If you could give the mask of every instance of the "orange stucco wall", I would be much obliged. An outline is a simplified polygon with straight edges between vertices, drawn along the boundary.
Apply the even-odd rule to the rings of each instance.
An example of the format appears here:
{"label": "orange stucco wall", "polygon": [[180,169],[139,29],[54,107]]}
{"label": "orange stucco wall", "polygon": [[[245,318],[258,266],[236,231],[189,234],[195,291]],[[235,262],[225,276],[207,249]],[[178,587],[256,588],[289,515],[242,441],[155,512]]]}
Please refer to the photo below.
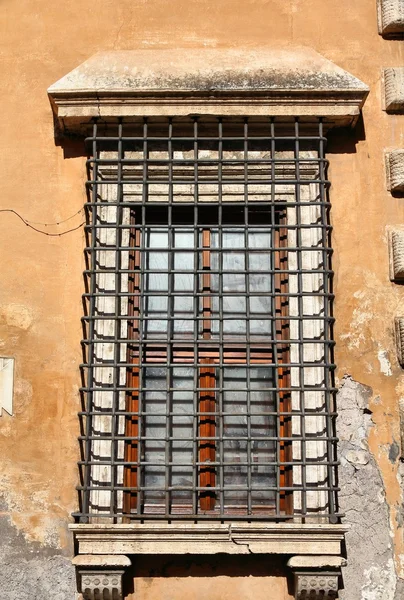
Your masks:
{"label": "orange stucco wall", "polygon": [[[404,45],[400,40],[387,41],[377,34],[376,0],[170,0],[69,0],[63,3],[46,0],[3,0],[0,5],[0,53],[2,64],[0,209],[16,209],[24,218],[41,223],[67,222],[52,226],[34,225],[44,231],[58,233],[77,226],[83,221],[85,167],[80,144],[55,145],[52,114],[46,88],[99,50],[209,46],[218,47],[303,45],[311,47],[365,82],[371,89],[360,124],[348,140],[332,133],[329,147],[335,276],[336,358],[339,379],[346,374],[372,389],[370,448],[382,475],[390,517],[396,576],[404,579],[404,547],[399,515],[403,492],[398,475],[399,461],[388,458],[392,442],[399,442],[398,399],[404,395],[404,382],[394,348],[393,317],[403,311],[404,289],[389,282],[386,226],[404,224],[404,200],[386,192],[383,149],[403,147],[404,116],[387,114],[381,110],[381,67],[404,65]],[[81,330],[80,326],[84,237],[82,227],[61,237],[48,237],[25,226],[14,214],[4,212],[0,214],[1,285],[0,290],[0,354],[16,358],[15,415],[0,417],[0,449],[5,514],[26,543],[71,555],[72,549],[67,524],[76,505],[79,371]],[[218,574],[209,563],[191,567],[189,577],[173,572],[169,586],[165,574],[153,576],[152,565],[136,583],[137,599],[204,598],[290,598],[281,567],[266,573],[262,565],[249,571],[224,569]]]}

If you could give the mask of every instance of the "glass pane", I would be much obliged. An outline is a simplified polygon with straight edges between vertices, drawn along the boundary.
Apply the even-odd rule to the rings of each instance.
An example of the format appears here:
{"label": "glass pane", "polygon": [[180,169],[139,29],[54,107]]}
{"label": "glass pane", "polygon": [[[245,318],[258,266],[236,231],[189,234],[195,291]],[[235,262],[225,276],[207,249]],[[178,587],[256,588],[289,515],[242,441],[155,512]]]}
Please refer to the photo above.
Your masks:
{"label": "glass pane", "polygon": [[265,439],[275,435],[276,427],[276,416],[266,414],[275,411],[274,394],[268,388],[274,387],[274,369],[270,367],[253,367],[239,368],[225,367],[223,371],[223,410],[226,414],[224,418],[224,488],[236,488],[225,492],[225,507],[244,506],[248,504],[248,484],[251,483],[251,500],[253,504],[269,505],[274,502],[275,492],[268,489],[276,483],[275,466],[267,463],[275,461],[276,451],[276,441]]}
{"label": "glass pane", "polygon": [[[220,330],[219,325],[220,311],[223,318],[223,334],[228,337],[233,336],[245,338],[248,332],[255,336],[271,336],[272,324],[269,317],[272,313],[272,298],[268,295],[272,290],[271,257],[272,253],[271,244],[271,231],[263,229],[249,230],[247,235],[245,229],[226,227],[222,231],[222,240],[217,230],[211,229],[211,241],[210,268],[213,272],[210,277],[211,281],[210,287],[213,295],[211,299],[212,321],[212,335],[218,335]],[[247,306],[250,316],[247,322]],[[220,290],[223,295],[221,300],[219,296]],[[222,249],[222,253],[215,251]],[[216,272],[222,269],[222,273]]]}
{"label": "glass pane", "polygon": [[[190,504],[192,499],[193,449],[193,391],[194,384],[192,367],[181,367],[170,369],[163,367],[146,367],[144,371],[144,409],[146,413],[144,425],[144,434],[147,438],[144,443],[144,459],[146,463],[144,470],[144,485],[146,489],[144,495],[145,504],[165,504],[165,486],[187,488],[189,490],[172,490],[170,497],[171,503]],[[170,393],[166,390],[170,388],[174,390]],[[166,467],[166,461],[172,465]]]}
{"label": "glass pane", "polygon": [[159,230],[148,229],[146,233],[146,239],[145,268],[148,272],[144,276],[144,305],[143,309],[145,318],[144,329],[146,337],[166,334],[167,330],[167,320],[168,300],[167,296],[168,288],[168,273],[169,255],[168,251],[163,250],[168,247],[168,232]]}

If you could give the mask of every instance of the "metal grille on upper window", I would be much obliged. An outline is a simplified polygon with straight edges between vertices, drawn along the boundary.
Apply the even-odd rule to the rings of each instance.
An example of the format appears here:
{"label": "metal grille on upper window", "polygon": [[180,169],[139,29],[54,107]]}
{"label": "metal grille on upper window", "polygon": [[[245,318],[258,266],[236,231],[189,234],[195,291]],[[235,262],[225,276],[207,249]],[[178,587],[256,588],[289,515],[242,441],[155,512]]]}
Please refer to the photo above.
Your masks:
{"label": "metal grille on upper window", "polygon": [[129,519],[281,519],[317,517],[334,520],[337,516],[331,326],[331,281],[325,145],[321,120],[301,122],[297,119],[147,118],[114,124],[95,123],[89,146],[87,277],[84,363],[81,508],[77,517],[94,522],[124,522]]}

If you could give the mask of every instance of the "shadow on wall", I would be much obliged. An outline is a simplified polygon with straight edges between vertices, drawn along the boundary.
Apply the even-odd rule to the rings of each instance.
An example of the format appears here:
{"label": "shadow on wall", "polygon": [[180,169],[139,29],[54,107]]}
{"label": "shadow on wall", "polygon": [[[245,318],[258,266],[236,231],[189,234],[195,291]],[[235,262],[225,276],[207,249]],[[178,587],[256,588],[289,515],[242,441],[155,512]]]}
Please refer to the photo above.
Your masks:
{"label": "shadow on wall", "polygon": [[[165,590],[164,598],[175,598],[176,590],[172,586],[173,580],[189,578],[185,589],[180,581],[182,591],[187,596],[187,590],[195,590],[194,600],[201,596],[205,597],[205,590],[201,586],[200,578],[213,578],[212,585],[218,597],[229,596],[243,596],[240,588],[235,586],[235,582],[227,582],[228,588],[224,590],[222,586],[227,584],[223,579],[219,585],[219,578],[236,578],[241,580],[246,577],[251,583],[256,577],[260,592],[259,596],[267,597],[274,588],[278,589],[275,579],[279,579],[279,587],[284,589],[286,594],[285,578],[287,578],[287,586],[288,592],[292,598],[293,590],[291,574],[286,566],[289,556],[261,555],[252,555],[232,556],[224,554],[210,555],[153,555],[131,556],[133,569],[125,575],[124,590],[126,594],[135,593],[138,598],[146,597],[145,590],[153,582],[149,580],[161,580],[159,587]],[[257,590],[253,585],[251,597],[255,597]],[[269,579],[267,587],[264,577]]]}
{"label": "shadow on wall", "polygon": [[[356,147],[357,143],[366,139],[365,127],[363,117],[361,113],[354,128],[349,127],[332,129],[327,135],[328,140],[326,150],[326,154],[347,154],[356,153]],[[84,137],[75,136],[75,135],[59,137],[57,127],[55,124],[55,145],[62,147],[64,159],[83,157],[87,157],[88,153],[85,146]]]}
{"label": "shadow on wall", "polygon": [[326,150],[326,154],[349,154],[356,153],[356,147],[357,143],[366,139],[365,127],[363,117],[361,112],[355,127],[351,128],[347,127],[343,128],[332,129],[327,136],[328,140]]}

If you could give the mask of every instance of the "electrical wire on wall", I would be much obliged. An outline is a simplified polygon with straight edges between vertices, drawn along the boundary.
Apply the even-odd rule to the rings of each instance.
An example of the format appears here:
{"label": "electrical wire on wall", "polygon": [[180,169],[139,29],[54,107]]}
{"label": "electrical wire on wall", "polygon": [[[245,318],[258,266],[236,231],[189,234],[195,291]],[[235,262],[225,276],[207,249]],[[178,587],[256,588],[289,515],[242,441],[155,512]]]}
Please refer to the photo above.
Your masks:
{"label": "electrical wire on wall", "polygon": [[0,213],[4,213],[6,212],[14,214],[16,216],[28,227],[39,233],[52,237],[60,237],[69,233],[78,230],[85,224],[85,220],[75,227],[59,233],[54,233],[42,230],[34,226],[39,225],[45,227],[58,226],[72,219],[79,214],[83,213],[84,209],[82,207],[81,209],[69,217],[61,221],[53,223],[45,223],[32,221],[24,218],[18,212],[13,209],[0,209]]}

